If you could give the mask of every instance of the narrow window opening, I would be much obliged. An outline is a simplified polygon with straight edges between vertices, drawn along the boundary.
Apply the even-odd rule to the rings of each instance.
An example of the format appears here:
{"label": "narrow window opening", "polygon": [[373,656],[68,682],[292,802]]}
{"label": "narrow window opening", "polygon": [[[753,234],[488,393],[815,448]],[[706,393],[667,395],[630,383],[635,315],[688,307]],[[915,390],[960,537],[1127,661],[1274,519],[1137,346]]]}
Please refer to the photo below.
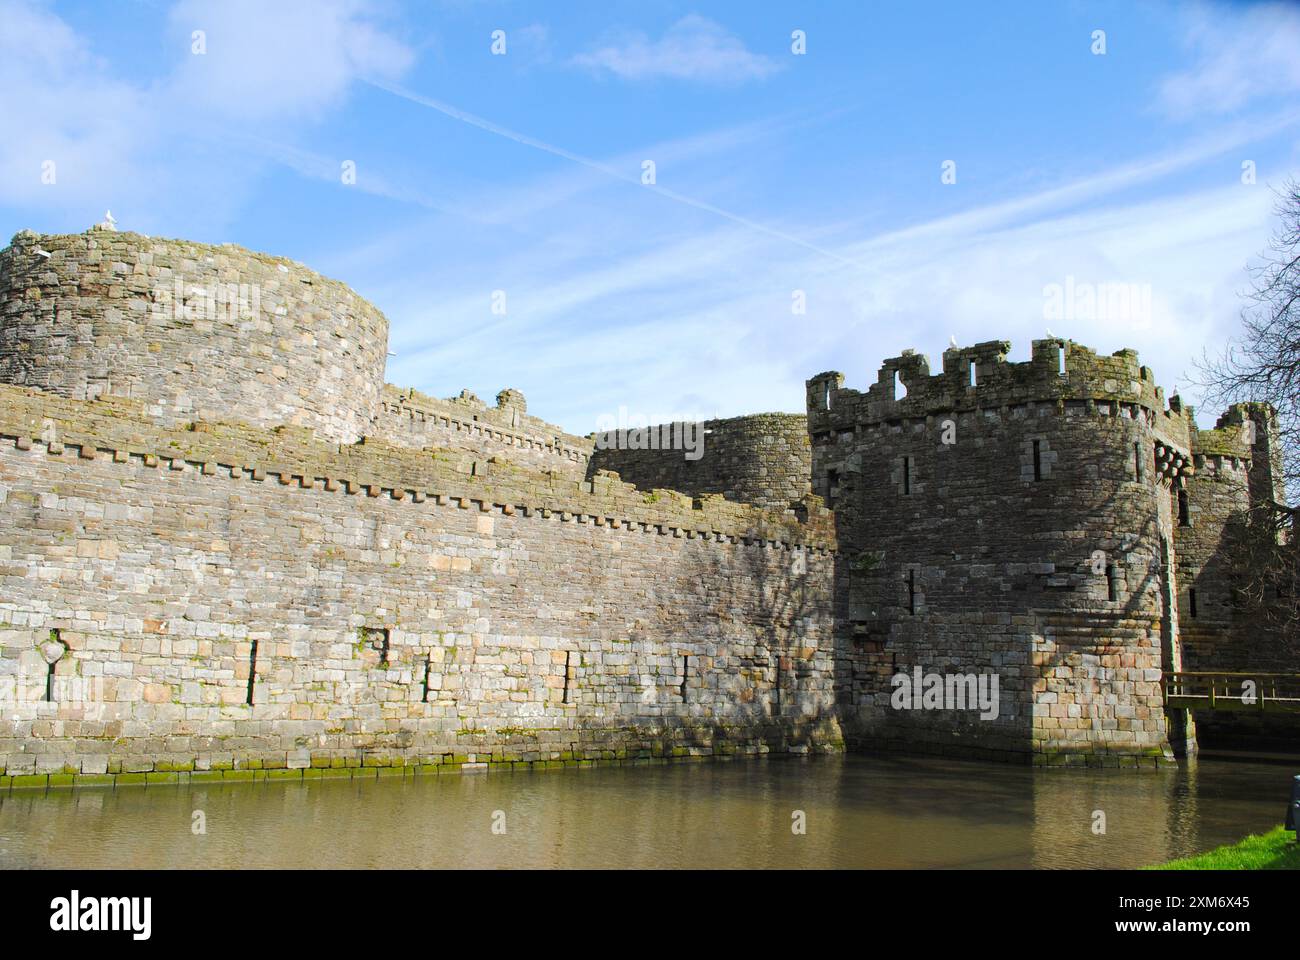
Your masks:
{"label": "narrow window opening", "polygon": [[827,494],[826,499],[828,507],[833,507],[838,498],[839,488],[839,474],[837,470],[827,470]]}
{"label": "narrow window opening", "polygon": [[566,704],[570,703],[571,655],[571,651],[566,651],[565,656],[564,679],[562,703]]}
{"label": "narrow window opening", "polygon": [[249,659],[249,671],[246,694],[246,705],[254,705],[255,684],[256,680],[258,645],[258,640],[255,638],[251,641]]}
{"label": "narrow window opening", "polygon": [[782,695],[781,676],[781,666],[779,655],[774,658],[774,712],[779,715],[782,709],[781,699]]}
{"label": "narrow window opening", "polygon": [[908,611],[910,615],[915,615],[917,611],[916,606],[916,594],[915,573],[915,569],[908,569],[907,574],[908,600]]}
{"label": "narrow window opening", "polygon": [[973,387],[977,385],[977,367],[975,361],[971,361],[969,365],[969,385]]}
{"label": "narrow window opening", "polygon": [[1186,490],[1180,489],[1178,492],[1178,518],[1180,526],[1190,526],[1190,515],[1188,494]]}
{"label": "narrow window opening", "polygon": [[379,653],[379,665],[385,667],[389,666],[390,644],[391,635],[389,628],[362,628],[362,639],[372,649]]}
{"label": "narrow window opening", "polygon": [[1064,376],[1066,375],[1065,352],[1065,346],[1058,346],[1058,375]]}
{"label": "narrow window opening", "polygon": [[689,677],[689,655],[683,655],[682,676],[682,680],[680,688],[680,696],[684,702],[687,698],[687,688]]}
{"label": "narrow window opening", "polygon": [[903,495],[910,495],[911,491],[911,456],[903,456]]}
{"label": "narrow window opening", "polygon": [[1035,481],[1042,481],[1042,467],[1041,444],[1040,440],[1036,439],[1032,441],[1033,459],[1033,475]]}
{"label": "narrow window opening", "polygon": [[423,681],[422,702],[428,703],[429,701],[431,670],[431,656],[426,656],[424,675]]}
{"label": "narrow window opening", "polygon": [[[52,661],[47,661],[47,673],[45,695],[45,702],[54,703],[55,672],[56,664],[63,654],[61,654]],[[59,629],[51,629],[50,634],[50,642],[63,646]]]}
{"label": "narrow window opening", "polygon": [[1197,618],[1197,593],[1195,588],[1189,588],[1188,594],[1189,600],[1189,612],[1191,618]]}
{"label": "narrow window opening", "polygon": [[1119,593],[1118,572],[1117,567],[1113,564],[1109,564],[1106,571],[1108,586],[1108,598],[1110,602],[1119,601]]}
{"label": "narrow window opening", "polygon": [[825,407],[828,411],[831,407],[831,386],[827,382],[825,390]]}
{"label": "narrow window opening", "polygon": [[1135,478],[1140,482],[1143,478],[1143,469],[1142,452],[1141,443],[1134,441],[1133,446],[1134,462]]}
{"label": "narrow window opening", "polygon": [[907,390],[901,379],[901,373],[897,369],[894,373],[894,394],[893,399],[896,401],[905,398],[907,394]]}

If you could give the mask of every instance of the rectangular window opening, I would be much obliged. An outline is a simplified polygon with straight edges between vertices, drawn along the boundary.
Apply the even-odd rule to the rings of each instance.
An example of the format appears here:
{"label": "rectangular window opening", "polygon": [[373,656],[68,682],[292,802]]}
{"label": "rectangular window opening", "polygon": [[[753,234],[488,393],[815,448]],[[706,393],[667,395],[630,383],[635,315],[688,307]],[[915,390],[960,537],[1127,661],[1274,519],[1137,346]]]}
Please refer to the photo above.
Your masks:
{"label": "rectangular window opening", "polygon": [[912,458],[909,456],[903,456],[903,495],[910,495],[911,491],[911,476]]}
{"label": "rectangular window opening", "polygon": [[571,660],[571,651],[566,651],[565,656],[564,679],[562,703],[566,704],[570,703]]}
{"label": "rectangular window opening", "polygon": [[1109,564],[1106,571],[1108,584],[1108,597],[1109,601],[1114,602],[1119,600],[1118,570],[1114,564]]}
{"label": "rectangular window opening", "polygon": [[1189,604],[1189,613],[1191,618],[1197,618],[1197,592],[1195,588],[1189,588],[1188,594]]}
{"label": "rectangular window opening", "polygon": [[1188,494],[1185,489],[1178,489],[1178,520],[1180,526],[1190,526],[1190,512]]}
{"label": "rectangular window opening", "polygon": [[[58,659],[56,659],[52,662],[47,662],[47,673],[45,695],[45,702],[54,703],[55,677],[55,672]],[[62,642],[60,630],[56,629],[50,629],[50,642],[66,647]]]}
{"label": "rectangular window opening", "polygon": [[1042,481],[1042,470],[1041,441],[1037,439],[1032,441],[1033,459],[1033,476],[1035,481]]}
{"label": "rectangular window opening", "polygon": [[391,633],[389,627],[381,628],[362,628],[362,634],[365,644],[379,653],[379,665],[386,668],[389,664]]}
{"label": "rectangular window opening", "polygon": [[246,694],[246,704],[250,706],[254,705],[255,684],[256,680],[258,645],[258,640],[255,638],[251,641],[249,659],[249,671]]}
{"label": "rectangular window opening", "polygon": [[682,681],[680,687],[680,696],[683,701],[687,700],[687,694],[689,675],[689,655],[683,655],[682,676]]}
{"label": "rectangular window opening", "polygon": [[1135,477],[1139,482],[1144,478],[1143,469],[1142,450],[1140,442],[1135,441],[1133,445],[1134,461]]}
{"label": "rectangular window opening", "polygon": [[969,365],[969,385],[973,387],[977,386],[977,366],[975,361],[971,361]]}

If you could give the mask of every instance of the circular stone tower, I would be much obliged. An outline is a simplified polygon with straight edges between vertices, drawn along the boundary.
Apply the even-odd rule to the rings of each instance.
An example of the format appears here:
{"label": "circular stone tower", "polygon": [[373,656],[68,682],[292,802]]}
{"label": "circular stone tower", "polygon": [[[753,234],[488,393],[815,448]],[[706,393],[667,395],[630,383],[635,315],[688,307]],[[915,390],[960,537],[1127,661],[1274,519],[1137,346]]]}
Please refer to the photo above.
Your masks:
{"label": "circular stone tower", "polygon": [[[837,574],[838,691],[850,737],[994,752],[1033,753],[1043,762],[1114,763],[1121,756],[1155,759],[1185,745],[1186,732],[1167,725],[1159,683],[1164,673],[1179,670],[1174,539],[1181,493],[1192,470],[1188,419],[1176,404],[1167,410],[1163,393],[1130,350],[1102,357],[1070,341],[1035,340],[1030,362],[1007,362],[1008,343],[997,341],[945,352],[942,372],[931,376],[926,358],[910,352],[884,362],[876,383],[864,392],[846,390],[838,372],[808,381],[809,426],[813,448],[813,489],[834,508],[840,549]],[[993,704],[979,711],[964,703],[913,701],[895,692],[925,684],[927,675],[998,682]]]}
{"label": "circular stone tower", "polygon": [[23,230],[0,255],[0,382],[36,388],[83,400],[108,395],[140,399],[150,414],[163,421],[226,420],[271,427],[288,424],[311,428],[322,438],[350,444],[366,433],[377,412],[387,352],[388,323],[382,313],[342,283],[327,279],[290,260],[254,253],[233,245],[214,246],[119,232],[102,225],[78,235],[40,235]]}

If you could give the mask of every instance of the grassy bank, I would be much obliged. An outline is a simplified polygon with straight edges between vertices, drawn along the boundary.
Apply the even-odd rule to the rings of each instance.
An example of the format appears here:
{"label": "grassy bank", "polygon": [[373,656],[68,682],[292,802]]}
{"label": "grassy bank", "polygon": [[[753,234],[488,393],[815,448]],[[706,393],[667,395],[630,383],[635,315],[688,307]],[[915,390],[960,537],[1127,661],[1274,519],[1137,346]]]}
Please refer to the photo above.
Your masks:
{"label": "grassy bank", "polygon": [[1281,825],[1264,834],[1248,836],[1236,844],[1226,845],[1200,855],[1173,861],[1147,868],[1158,870],[1245,870],[1300,869],[1300,845],[1294,840],[1295,834],[1284,830]]}

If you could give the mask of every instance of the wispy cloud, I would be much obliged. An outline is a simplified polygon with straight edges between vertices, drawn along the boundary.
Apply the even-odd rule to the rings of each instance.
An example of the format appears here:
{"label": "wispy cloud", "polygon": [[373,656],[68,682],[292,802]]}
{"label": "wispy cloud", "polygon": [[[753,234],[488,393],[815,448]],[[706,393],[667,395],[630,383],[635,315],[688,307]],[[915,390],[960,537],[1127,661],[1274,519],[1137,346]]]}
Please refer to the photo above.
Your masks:
{"label": "wispy cloud", "polygon": [[372,85],[409,101],[435,110],[445,115],[498,136],[586,167],[610,178],[681,204],[715,215],[744,227],[804,248],[826,257],[850,264],[850,260],[829,248],[814,244],[789,232],[732,212],[710,203],[657,184],[647,184],[624,169],[515,131],[442,101],[421,95],[398,85],[370,79]]}
{"label": "wispy cloud", "polygon": [[751,52],[742,41],[719,24],[695,13],[676,21],[659,40],[652,40],[642,32],[626,34],[573,58],[572,63],[599,73],[609,73],[626,80],[668,79],[698,81],[731,85],[764,78],[781,69],[781,64],[772,58]]}
{"label": "wispy cloud", "polygon": [[[678,222],[648,220],[608,203],[614,184],[571,212],[583,229],[522,248],[494,242],[458,252],[439,280],[439,301],[433,306],[417,291],[393,290],[385,305],[394,321],[395,360],[389,379],[446,394],[464,385],[489,393],[505,383],[525,389],[538,412],[578,432],[592,430],[596,417],[624,405],[637,412],[738,414],[763,409],[801,410],[804,379],[811,371],[839,367],[856,386],[871,383],[880,360],[910,346],[937,356],[952,334],[965,344],[988,338],[991,330],[1014,342],[1013,357],[1027,358],[1030,340],[1046,334],[1044,287],[1071,279],[1082,285],[1136,284],[1151,290],[1152,310],[1141,317],[1101,316],[1051,324],[1055,332],[1104,351],[1134,346],[1167,387],[1175,384],[1206,343],[1221,343],[1235,323],[1242,269],[1265,237],[1271,197],[1266,187],[1228,186],[1163,195],[1106,197],[1125,186],[1158,180],[1212,156],[1199,143],[1080,178],[1046,194],[1033,194],[842,244],[846,262],[792,249],[774,237],[725,222],[683,233]],[[490,288],[500,285],[510,293],[509,316],[493,317],[488,310]],[[808,313],[796,316],[790,306],[795,289],[807,295]],[[446,329],[474,328],[474,338],[446,337]],[[503,346],[484,359],[484,339]],[[492,270],[481,270],[480,256],[495,258]]]}
{"label": "wispy cloud", "polygon": [[1190,15],[1184,38],[1186,46],[1195,53],[1196,61],[1190,68],[1164,79],[1160,89],[1160,103],[1167,112],[1180,118],[1202,113],[1225,113],[1257,100],[1290,96],[1300,91],[1300,9],[1293,4],[1269,3],[1236,9],[1233,16],[1224,16],[1222,9],[1203,5]]}
{"label": "wispy cloud", "polygon": [[170,12],[169,23],[178,43],[185,43],[197,31],[203,31],[206,53],[183,57],[169,84],[180,99],[219,114],[253,121],[315,117],[339,103],[354,80],[362,76],[399,77],[411,66],[415,55],[408,45],[383,26],[373,5],[357,0],[278,0],[273,4],[255,0],[226,0],[218,4],[197,0],[182,0]]}
{"label": "wispy cloud", "polygon": [[[411,62],[411,53],[395,35],[384,31],[368,3],[358,0],[264,4],[249,0],[215,4],[184,0],[169,11],[167,57],[157,78],[127,80],[65,21],[45,6],[0,0],[0,86],[5,90],[5,121],[22,134],[0,138],[0,203],[74,216],[84,226],[111,206],[131,229],[152,230],[169,220],[183,221],[197,234],[229,219],[270,165],[259,150],[239,151],[236,142],[261,129],[287,140],[341,100],[359,74],[397,77]],[[307,154],[287,149],[272,159],[312,171]],[[203,53],[194,53],[194,31],[202,31]]]}

